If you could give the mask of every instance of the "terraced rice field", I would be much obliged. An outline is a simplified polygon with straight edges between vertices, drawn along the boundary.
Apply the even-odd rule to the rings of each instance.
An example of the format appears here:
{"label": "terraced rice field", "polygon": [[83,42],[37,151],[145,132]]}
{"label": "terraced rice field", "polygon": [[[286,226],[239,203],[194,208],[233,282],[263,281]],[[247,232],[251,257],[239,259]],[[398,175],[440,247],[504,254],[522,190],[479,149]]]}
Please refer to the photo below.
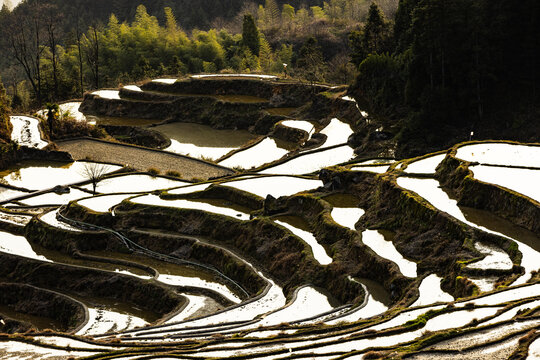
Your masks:
{"label": "terraced rice field", "polygon": [[[377,159],[324,170],[355,158],[352,149],[346,143],[351,126],[335,118],[320,131],[327,139],[316,152],[276,152],[270,137],[221,161],[222,165],[243,167],[254,171],[194,182],[136,172],[109,176],[98,183],[96,195],[76,170],[79,162],[63,168],[34,167],[29,164],[1,175],[10,189],[0,193],[0,283],[19,283],[21,294],[44,291],[55,292],[55,299],[36,312],[0,295],[1,323],[18,320],[32,324],[11,335],[0,334],[0,359],[56,359],[79,358],[104,359],[271,359],[302,358],[315,359],[414,358],[505,359],[520,351],[526,359],[538,358],[540,315],[540,241],[534,224],[524,216],[518,224],[498,218],[494,207],[475,212],[463,204],[469,186],[480,186],[487,193],[515,197],[525,213],[538,211],[537,189],[526,180],[537,178],[540,168],[532,159],[540,159],[540,146],[501,143],[469,144],[417,159],[392,161]],[[442,177],[470,160],[482,163],[468,167],[470,173],[460,186],[452,189]],[[526,169],[512,184],[501,181],[500,173]],[[57,195],[50,188],[64,184],[70,192]],[[118,96],[108,90],[97,94],[110,98]],[[478,167],[494,167],[493,173],[482,173]],[[510,152],[513,156],[502,161],[499,152]],[[62,181],[48,173],[62,171]],[[162,84],[172,85],[175,79],[161,79]],[[52,181],[34,183],[35,176]],[[62,313],[62,322],[51,315]]]}

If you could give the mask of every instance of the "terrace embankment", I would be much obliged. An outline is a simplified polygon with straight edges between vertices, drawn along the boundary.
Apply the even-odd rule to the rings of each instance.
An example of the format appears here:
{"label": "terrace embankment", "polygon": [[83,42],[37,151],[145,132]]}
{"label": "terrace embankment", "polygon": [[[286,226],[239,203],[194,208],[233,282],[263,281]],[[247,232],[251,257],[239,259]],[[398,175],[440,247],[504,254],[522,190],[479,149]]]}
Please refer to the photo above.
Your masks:
{"label": "terrace embankment", "polygon": [[[14,311],[20,313],[52,319],[58,328],[54,330],[63,331],[69,331],[74,329],[85,320],[85,310],[84,305],[77,301],[62,294],[28,285],[17,283],[0,283],[0,305],[7,306]],[[9,322],[4,325],[0,325],[0,330],[9,332],[18,331],[26,326]]]}
{"label": "terrace embankment", "polygon": [[5,169],[12,165],[25,160],[48,161],[70,162],[74,160],[67,152],[51,150],[47,150],[25,147],[20,147],[14,143],[9,144],[0,144],[0,169]]}
{"label": "terrace embankment", "polygon": [[343,100],[326,92],[332,89],[327,86],[270,80],[232,78],[190,79],[181,80],[171,84],[151,81],[140,86],[143,91],[135,91],[123,88],[119,91],[120,99],[107,99],[91,93],[86,93],[80,110],[87,114],[106,116],[142,118],[170,122],[193,122],[211,126],[216,129],[247,129],[258,134],[269,134],[275,123],[287,117],[267,110],[273,108],[293,108],[304,107],[303,115],[318,121],[330,117],[338,116],[354,126],[362,117],[354,102]]}
{"label": "terrace embankment", "polygon": [[475,286],[465,286],[458,281],[460,275],[467,272],[466,264],[483,256],[473,248],[474,241],[484,241],[496,244],[507,252],[516,266],[510,271],[496,274],[509,276],[522,271],[520,266],[521,254],[513,242],[505,238],[483,232],[458,221],[449,215],[437,209],[414,193],[399,187],[396,182],[397,172],[378,175],[371,173],[356,172],[341,168],[335,168],[322,173],[322,179],[326,185],[354,195],[361,200],[361,207],[367,211],[358,224],[359,229],[365,228],[391,230],[396,234],[393,241],[397,249],[404,256],[417,262],[419,276],[435,273],[445,277],[443,288],[458,297],[472,295]]}
{"label": "terrace embankment", "polygon": [[90,232],[82,231],[78,232],[66,231],[60,228],[55,227],[35,218],[25,227],[25,237],[32,243],[42,246],[47,249],[61,252],[67,254],[72,254],[77,251],[104,250],[117,250],[123,247],[117,240],[112,240],[107,233],[101,232]]}
{"label": "terrace embankment", "polygon": [[392,294],[393,300],[397,300],[410,290],[413,279],[407,278],[401,274],[396,264],[379,256],[372,250],[362,243],[360,233],[346,228],[335,223],[331,216],[331,205],[325,201],[313,195],[306,194],[274,199],[270,198],[266,199],[264,211],[268,214],[293,215],[299,216],[305,220],[318,242],[330,250],[332,257],[341,271],[354,278],[368,278],[374,280],[383,285],[386,290]]}
{"label": "terrace embankment", "polygon": [[159,315],[164,316],[174,311],[184,304],[184,299],[165,286],[134,277],[111,272],[82,267],[59,264],[45,262],[3,253],[0,253],[0,279],[6,282],[24,284],[71,294],[83,298],[87,297],[108,299],[126,302]]}
{"label": "terrace embankment", "polygon": [[[159,252],[174,255],[180,259],[193,257],[194,260],[209,261],[228,276],[243,284],[252,277],[232,262],[223,263],[219,257],[220,253],[214,246],[226,248],[266,272],[283,287],[286,293],[291,294],[296,287],[308,283],[328,289],[342,302],[361,301],[364,294],[361,286],[349,280],[340,263],[336,262],[326,266],[318,264],[307,245],[300,239],[267,218],[258,218],[248,221],[243,221],[228,217],[197,210],[175,208],[136,204],[125,201],[115,209],[115,229],[158,229],[178,234],[184,234],[199,238],[204,241],[189,241],[180,237],[174,241],[163,236],[156,235],[152,238],[133,237],[144,242],[144,246]],[[254,292],[253,286],[261,287],[256,283],[248,286],[249,291]],[[205,246],[204,240],[211,247]]]}
{"label": "terrace embankment", "polygon": [[526,228],[536,234],[540,234],[540,204],[534,200],[514,191],[496,185],[483,182],[474,178],[473,172],[469,168],[471,162],[466,161],[456,158],[457,149],[463,144],[456,144],[448,153],[446,157],[437,169],[437,176],[442,184],[453,190],[457,198],[459,205],[466,206],[488,211],[507,219],[516,224]]}
{"label": "terrace embankment", "polygon": [[100,125],[106,132],[117,140],[125,143],[159,149],[163,149],[170,146],[171,140],[161,133],[161,132],[150,129],[134,126],[108,125]]}

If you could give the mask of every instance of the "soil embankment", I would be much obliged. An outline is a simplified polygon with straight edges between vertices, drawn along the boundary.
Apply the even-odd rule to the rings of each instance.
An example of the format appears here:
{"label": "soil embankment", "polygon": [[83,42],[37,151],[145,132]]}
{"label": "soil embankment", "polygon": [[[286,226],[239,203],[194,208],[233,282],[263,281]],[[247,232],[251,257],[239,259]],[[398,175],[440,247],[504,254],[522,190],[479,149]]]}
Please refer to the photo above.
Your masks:
{"label": "soil embankment", "polygon": [[[7,306],[13,310],[20,313],[53,319],[59,328],[55,330],[68,331],[73,329],[85,320],[85,308],[81,303],[58,293],[23,284],[7,283],[0,283],[0,305]],[[17,327],[10,323],[5,325],[7,330],[17,330]]]}

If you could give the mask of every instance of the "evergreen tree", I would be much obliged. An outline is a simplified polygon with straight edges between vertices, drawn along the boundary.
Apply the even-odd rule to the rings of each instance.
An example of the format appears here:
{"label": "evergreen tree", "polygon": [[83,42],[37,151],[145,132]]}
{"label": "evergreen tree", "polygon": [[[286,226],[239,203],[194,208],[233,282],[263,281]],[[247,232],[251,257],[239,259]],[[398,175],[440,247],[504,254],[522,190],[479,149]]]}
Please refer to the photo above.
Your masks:
{"label": "evergreen tree", "polygon": [[385,49],[387,36],[388,26],[384,15],[376,3],[372,3],[370,6],[366,23],[363,30],[363,45],[364,49],[368,54],[373,53],[381,53]]}
{"label": "evergreen tree", "polygon": [[417,5],[420,0],[400,0],[397,11],[395,16],[394,27],[394,39],[396,46],[396,50],[399,52],[406,50],[410,45],[412,41],[411,33],[410,31],[412,23],[412,16],[413,12]]}
{"label": "evergreen tree", "polygon": [[260,36],[253,17],[251,14],[246,14],[243,19],[242,40],[243,45],[247,47],[254,56],[259,56],[260,48]]}
{"label": "evergreen tree", "polygon": [[380,54],[389,50],[389,26],[382,12],[376,3],[372,3],[369,9],[368,16],[365,25],[361,31],[352,31],[349,37],[350,46],[352,50],[351,57],[352,61],[355,65],[359,65],[369,54]]}
{"label": "evergreen tree", "polygon": [[1,8],[0,11],[0,20],[1,20],[8,17],[10,13],[10,10],[6,4],[4,3]]}

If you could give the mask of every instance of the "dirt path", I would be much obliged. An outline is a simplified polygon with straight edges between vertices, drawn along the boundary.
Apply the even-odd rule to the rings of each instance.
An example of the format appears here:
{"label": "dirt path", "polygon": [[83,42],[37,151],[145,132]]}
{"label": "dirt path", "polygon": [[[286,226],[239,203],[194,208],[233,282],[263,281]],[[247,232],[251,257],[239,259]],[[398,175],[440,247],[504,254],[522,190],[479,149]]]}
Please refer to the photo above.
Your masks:
{"label": "dirt path", "polygon": [[168,171],[177,171],[186,179],[196,178],[205,179],[232,174],[234,172],[227,168],[185,156],[142,147],[122,144],[93,139],[85,138],[57,142],[59,149],[70,153],[75,160],[91,159],[97,161],[115,163],[130,166],[138,170],[146,171],[150,168],[158,169],[163,175]]}

